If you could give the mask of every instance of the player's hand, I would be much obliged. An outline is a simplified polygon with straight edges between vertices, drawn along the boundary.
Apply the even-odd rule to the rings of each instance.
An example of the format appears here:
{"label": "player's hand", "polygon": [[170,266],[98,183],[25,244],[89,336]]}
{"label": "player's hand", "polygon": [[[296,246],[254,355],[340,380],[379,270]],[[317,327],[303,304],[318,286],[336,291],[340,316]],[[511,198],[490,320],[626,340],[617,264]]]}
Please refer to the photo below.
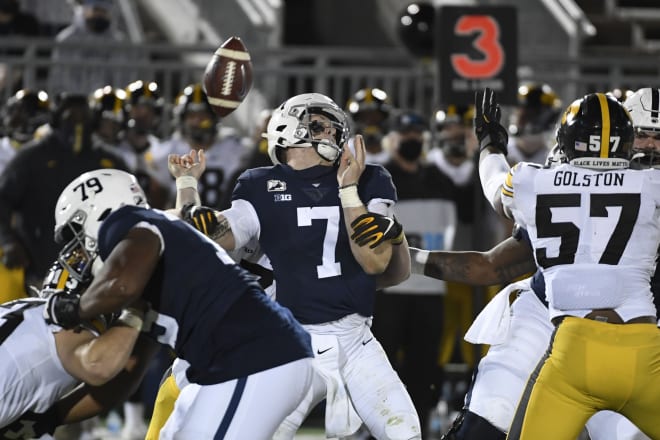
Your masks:
{"label": "player's hand", "polygon": [[404,235],[402,225],[394,218],[387,217],[377,213],[368,212],[356,218],[350,225],[354,231],[350,238],[358,245],[362,247],[368,244],[371,249],[373,249],[390,239],[393,245],[400,244],[403,240]]}
{"label": "player's hand", "polygon": [[364,141],[362,135],[357,135],[354,142],[355,152],[354,156],[347,143],[344,145],[340,159],[337,176],[339,187],[355,184],[357,184],[361,175],[365,168],[365,161],[366,151]]}
{"label": "player's hand", "polygon": [[187,154],[183,155],[173,154],[168,155],[168,169],[173,177],[176,178],[183,176],[191,176],[198,180],[205,170],[206,160],[204,150],[200,149],[201,150],[192,150]]}
{"label": "player's hand", "polygon": [[28,266],[30,262],[28,255],[24,247],[21,243],[17,242],[10,242],[3,246],[1,251],[2,257],[1,261],[6,267],[11,269],[16,268],[24,268]]}
{"label": "player's hand", "polygon": [[188,204],[183,207],[181,211],[182,219],[194,227],[208,237],[214,239],[218,232],[220,224],[216,216],[217,211],[212,208],[204,206],[196,206],[192,204]]}
{"label": "player's hand", "polygon": [[496,148],[505,155],[507,154],[508,133],[504,127],[500,124],[501,114],[500,105],[496,102],[494,90],[486,87],[483,92],[478,91],[475,95],[475,112],[474,127],[476,136],[479,142],[480,152],[489,146]]}
{"label": "player's hand", "polygon": [[65,329],[71,329],[77,327],[81,322],[79,315],[79,308],[80,296],[76,294],[71,294],[59,289],[43,289],[40,294],[41,297],[47,299],[44,310],[44,317],[47,323],[57,325]]}
{"label": "player's hand", "polygon": [[30,411],[25,412],[19,419],[4,427],[0,428],[0,438],[5,439],[28,439],[39,438],[46,434],[53,434],[60,422],[57,412],[56,407],[54,405],[44,413],[37,413]]}

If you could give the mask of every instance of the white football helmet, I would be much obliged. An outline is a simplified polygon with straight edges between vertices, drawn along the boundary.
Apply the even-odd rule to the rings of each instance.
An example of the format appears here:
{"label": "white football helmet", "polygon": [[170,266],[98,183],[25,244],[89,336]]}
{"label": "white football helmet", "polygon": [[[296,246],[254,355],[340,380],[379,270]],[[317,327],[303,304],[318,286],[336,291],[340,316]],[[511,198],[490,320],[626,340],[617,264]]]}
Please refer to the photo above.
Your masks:
{"label": "white football helmet", "polygon": [[[282,162],[278,156],[278,150],[293,147],[312,147],[323,159],[333,162],[339,158],[344,144],[349,136],[349,126],[347,116],[337,104],[327,96],[317,93],[308,93],[292,97],[275,109],[267,127],[268,153],[273,163],[278,164]],[[310,126],[310,114],[319,114],[328,117],[336,131],[334,142],[330,140],[317,140],[313,139],[316,129],[313,124]]]}
{"label": "white football helmet", "polygon": [[66,243],[59,255],[58,260],[71,274],[75,279],[82,280],[88,273],[97,254],[97,240],[99,229],[103,221],[113,211],[125,205],[133,205],[148,208],[145,194],[133,175],[123,171],[114,169],[99,169],[83,174],[71,182],[62,192],[57,201],[55,211],[55,239],[60,243]]}
{"label": "white football helmet", "polygon": [[654,88],[641,88],[628,97],[624,102],[624,106],[630,114],[634,125],[637,140],[633,148],[633,155],[631,159],[635,166],[660,168],[660,152],[651,147],[643,148],[639,146],[644,142],[639,143],[641,136],[660,136],[660,89]]}
{"label": "white football helmet", "polygon": [[555,143],[556,144],[552,147],[547,156],[544,165],[545,168],[554,168],[554,167],[568,162],[566,157],[559,145]]}
{"label": "white football helmet", "polygon": [[630,114],[635,128],[641,130],[656,131],[660,131],[660,89],[646,88],[642,88],[635,92],[624,101],[624,106]]}

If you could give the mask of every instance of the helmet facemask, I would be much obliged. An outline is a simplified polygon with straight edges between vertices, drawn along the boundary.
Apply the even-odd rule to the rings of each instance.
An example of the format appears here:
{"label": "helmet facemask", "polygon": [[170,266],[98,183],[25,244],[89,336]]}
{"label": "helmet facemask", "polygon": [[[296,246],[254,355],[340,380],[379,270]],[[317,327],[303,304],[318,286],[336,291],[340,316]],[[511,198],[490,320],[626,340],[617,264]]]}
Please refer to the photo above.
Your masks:
{"label": "helmet facemask", "polygon": [[[346,115],[331,99],[321,94],[311,93],[296,96],[288,100],[275,110],[268,125],[267,134],[269,155],[274,164],[282,163],[280,152],[287,148],[313,148],[322,159],[334,163],[339,159],[344,145],[349,135],[348,123]],[[326,130],[332,130],[332,138],[319,138]],[[322,116],[322,118],[314,117],[314,115]]]}
{"label": "helmet facemask", "polygon": [[[642,169],[653,168],[660,169],[660,129],[641,127],[636,127],[635,132],[635,142],[632,149],[631,166],[637,169]],[[639,145],[640,143],[644,143],[644,145]]]}
{"label": "helmet facemask", "polygon": [[[72,215],[71,219],[58,229],[55,239],[59,243],[66,243],[60,251],[58,255],[58,262],[70,273],[71,277],[80,282],[83,282],[90,278],[92,265],[98,253],[97,248],[97,242],[95,238],[86,235],[84,226],[87,219],[87,213],[79,209]],[[102,215],[101,221],[110,214],[111,210],[107,210]]]}

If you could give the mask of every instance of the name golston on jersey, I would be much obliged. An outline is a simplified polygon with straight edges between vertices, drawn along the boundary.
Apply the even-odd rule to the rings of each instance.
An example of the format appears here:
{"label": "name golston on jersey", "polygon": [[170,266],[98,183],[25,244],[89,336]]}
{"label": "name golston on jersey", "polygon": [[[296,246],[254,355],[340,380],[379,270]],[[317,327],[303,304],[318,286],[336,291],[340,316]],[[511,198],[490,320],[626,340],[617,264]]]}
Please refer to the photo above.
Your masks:
{"label": "name golston on jersey", "polygon": [[[305,325],[334,321],[354,313],[366,316],[372,316],[375,291],[375,277],[367,275],[353,256],[338,194],[337,167],[317,166],[303,170],[294,170],[285,164],[275,166],[248,170],[240,176],[233,194],[232,211],[242,204],[243,208],[240,215],[258,224],[258,237],[262,248],[271,261],[277,286],[277,301],[292,311],[297,320]],[[380,165],[367,165],[358,184],[359,195],[365,206],[374,201],[380,201],[391,207],[396,200],[396,192],[389,173]]]}
{"label": "name golston on jersey", "polygon": [[657,252],[660,241],[660,170],[640,170],[622,169],[598,171],[565,164],[551,169],[542,168],[522,162],[511,169],[502,188],[502,203],[511,213],[515,221],[527,230],[533,247],[537,264],[543,273],[552,317],[567,314],[584,317],[591,309],[607,308],[616,310],[624,320],[639,316],[656,315],[650,288],[650,280],[655,268]]}

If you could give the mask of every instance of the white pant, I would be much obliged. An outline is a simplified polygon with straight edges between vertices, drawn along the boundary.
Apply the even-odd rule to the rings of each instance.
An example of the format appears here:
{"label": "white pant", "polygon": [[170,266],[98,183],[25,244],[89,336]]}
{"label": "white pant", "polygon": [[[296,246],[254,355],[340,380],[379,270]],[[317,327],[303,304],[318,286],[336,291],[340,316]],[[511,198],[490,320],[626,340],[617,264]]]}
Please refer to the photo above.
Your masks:
{"label": "white pant", "polygon": [[[548,347],[554,327],[549,320],[549,312],[531,290],[523,290],[511,306],[511,320],[508,334],[504,343],[491,346],[487,354],[479,363],[470,398],[469,410],[487,420],[503,432],[507,432],[514,415],[519,399],[526,385],[529,375],[534,369]],[[612,411],[603,411],[594,415],[587,423],[587,429],[592,440],[644,440],[649,439],[623,416]]]}
{"label": "white pant", "polygon": [[[337,345],[332,346],[329,351],[325,351],[331,344],[324,348],[316,344],[314,348],[317,358],[334,350],[340,350],[336,355],[340,376],[343,380],[354,408],[372,435],[379,440],[411,440],[422,439],[419,418],[405,387],[391,365],[381,345],[374,337],[370,329],[371,319],[354,314],[337,321],[324,324],[302,326],[312,335],[334,335],[337,339]],[[293,439],[296,432],[310,411],[322,400],[326,397],[326,384],[323,378],[317,375],[304,402],[283,422],[274,438],[278,440]]]}
{"label": "white pant", "polygon": [[217,437],[228,440],[270,440],[280,424],[302,401],[311,385],[313,374],[312,359],[306,358],[253,374],[243,379],[237,379],[213,385],[190,384],[184,387],[176,401],[174,410],[161,431],[160,439],[187,440],[193,439],[210,440]]}

